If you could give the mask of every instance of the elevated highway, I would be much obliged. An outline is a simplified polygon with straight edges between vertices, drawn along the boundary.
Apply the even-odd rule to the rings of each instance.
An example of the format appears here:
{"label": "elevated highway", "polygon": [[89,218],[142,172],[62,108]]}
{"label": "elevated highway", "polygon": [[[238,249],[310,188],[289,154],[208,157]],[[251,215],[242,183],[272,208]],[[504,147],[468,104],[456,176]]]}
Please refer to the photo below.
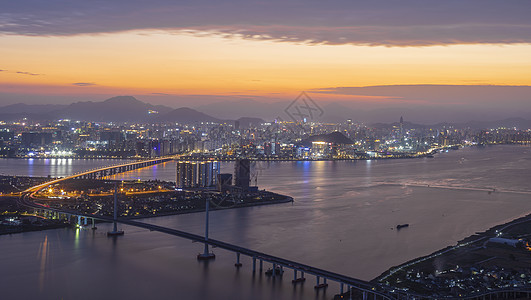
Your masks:
{"label": "elevated highway", "polygon": [[155,159],[132,162],[116,165],[103,167],[85,171],[77,173],[72,175],[51,180],[42,184],[34,186],[29,188],[24,191],[26,193],[31,192],[35,192],[46,187],[50,185],[56,184],[66,180],[73,179],[101,179],[107,176],[111,176],[116,174],[121,173],[162,163],[170,161],[174,159],[173,157],[166,157],[164,158],[159,158]]}

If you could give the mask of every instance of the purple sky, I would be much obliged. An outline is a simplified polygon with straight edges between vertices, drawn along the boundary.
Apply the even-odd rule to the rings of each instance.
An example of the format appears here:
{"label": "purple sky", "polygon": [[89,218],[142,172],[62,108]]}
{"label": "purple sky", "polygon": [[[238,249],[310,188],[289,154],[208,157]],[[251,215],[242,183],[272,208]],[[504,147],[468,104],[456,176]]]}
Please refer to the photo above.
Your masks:
{"label": "purple sky", "polygon": [[525,0],[498,1],[486,0],[463,0],[353,1],[287,1],[283,0],[261,1],[219,1],[215,0],[199,1],[152,1],[126,0],[106,1],[36,0],[3,1],[0,13],[0,33],[7,34],[40,35],[69,35],[83,33],[95,33],[142,29],[199,30],[225,35],[236,35],[252,39],[270,39],[286,41],[303,41],[312,43],[390,45],[421,45],[471,43],[531,43],[531,1]]}

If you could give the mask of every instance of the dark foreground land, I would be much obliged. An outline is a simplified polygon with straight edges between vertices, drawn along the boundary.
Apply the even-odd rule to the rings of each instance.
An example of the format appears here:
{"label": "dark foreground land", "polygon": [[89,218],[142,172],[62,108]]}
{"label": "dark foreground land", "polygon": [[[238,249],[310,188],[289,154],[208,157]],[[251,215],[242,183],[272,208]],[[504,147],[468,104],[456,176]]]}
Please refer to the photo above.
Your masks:
{"label": "dark foreground land", "polygon": [[[198,212],[205,210],[206,201],[209,201],[211,210],[216,210],[251,206],[292,202],[294,198],[262,190],[240,190],[219,192],[212,188],[182,189],[175,189],[174,183],[155,180],[151,181],[123,181],[80,179],[72,179],[49,186],[33,195],[32,201],[47,207],[88,215],[112,216],[114,211],[114,198],[116,193],[118,205],[118,214],[120,218],[139,218]],[[0,234],[39,230],[62,227],[69,224],[59,220],[47,219],[27,215],[33,212],[20,205],[18,199],[22,190],[43,182],[48,178],[29,178],[4,177],[5,188],[0,200]],[[17,185],[11,184],[16,181],[20,183]]]}
{"label": "dark foreground land", "polygon": [[424,257],[410,261],[400,266],[393,267],[372,281],[419,295],[435,297],[436,298],[459,297],[479,295],[499,290],[524,290],[531,289],[531,226],[531,214],[505,224],[496,226],[482,233],[478,233],[458,242],[456,246],[451,246]]}
{"label": "dark foreground land", "polygon": [[[457,299],[461,298],[472,299],[531,299],[531,214],[502,225],[496,226],[484,232],[475,234],[460,241],[454,246],[450,246],[426,256],[409,261],[399,266],[393,267],[371,281],[388,291],[393,290],[395,295],[405,299]],[[365,299],[360,291],[353,291],[352,296],[348,292],[336,295],[333,299]]]}
{"label": "dark foreground land", "polygon": [[74,211],[84,214],[90,214],[106,216],[113,216],[115,190],[118,203],[119,216],[123,218],[139,218],[204,211],[207,199],[210,203],[210,208],[214,210],[241,207],[289,202],[294,200],[290,197],[262,190],[241,190],[220,192],[212,188],[176,189],[173,182],[155,181],[122,181],[102,180],[72,179],[49,187],[36,194],[33,201],[46,206],[67,211]]}
{"label": "dark foreground land", "polygon": [[10,234],[31,231],[37,231],[65,227],[70,225],[61,220],[54,220],[28,215],[22,213],[25,209],[18,204],[18,193],[32,186],[37,185],[49,180],[49,178],[41,177],[13,176],[0,176],[0,235],[5,234]]}

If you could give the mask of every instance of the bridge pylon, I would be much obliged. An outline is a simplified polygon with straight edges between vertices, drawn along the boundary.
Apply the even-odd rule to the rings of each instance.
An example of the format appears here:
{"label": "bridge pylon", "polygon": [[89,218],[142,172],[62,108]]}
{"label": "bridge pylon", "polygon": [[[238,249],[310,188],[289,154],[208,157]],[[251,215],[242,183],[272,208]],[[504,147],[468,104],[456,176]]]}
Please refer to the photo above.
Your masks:
{"label": "bridge pylon", "polygon": [[205,229],[204,248],[204,252],[197,255],[197,259],[200,260],[208,260],[213,259],[215,258],[215,254],[209,251],[208,237],[209,229],[209,205],[210,201],[207,197],[206,201],[205,222]]}
{"label": "bridge pylon", "polygon": [[115,185],[114,196],[114,205],[113,224],[113,230],[108,232],[107,233],[108,236],[116,236],[123,235],[124,233],[124,231],[118,230],[117,227],[117,209],[118,211],[117,202],[117,185]]}

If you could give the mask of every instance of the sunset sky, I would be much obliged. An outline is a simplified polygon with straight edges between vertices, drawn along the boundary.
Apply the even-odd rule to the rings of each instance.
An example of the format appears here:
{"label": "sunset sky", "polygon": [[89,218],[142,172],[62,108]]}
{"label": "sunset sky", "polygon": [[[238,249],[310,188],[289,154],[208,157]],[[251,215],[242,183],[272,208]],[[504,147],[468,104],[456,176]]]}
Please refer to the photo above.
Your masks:
{"label": "sunset sky", "polygon": [[[369,104],[387,99],[402,99],[406,104],[421,101],[441,104],[443,100],[429,97],[411,96],[418,85],[436,85],[442,90],[449,86],[474,85],[530,86],[531,79],[531,1],[430,1],[220,1],[206,0],[179,4],[175,1],[22,1],[3,2],[0,15],[0,103],[69,103],[82,100],[100,101],[115,95],[134,95],[145,101],[176,107],[220,101],[250,99],[258,101],[277,101],[293,99],[301,91],[306,91],[323,101],[357,102]],[[500,100],[531,113],[531,96],[528,89],[516,89]],[[407,93],[393,95],[373,93],[353,93],[357,87],[408,85]],[[482,105],[482,94],[464,89],[461,99],[471,105]]]}

